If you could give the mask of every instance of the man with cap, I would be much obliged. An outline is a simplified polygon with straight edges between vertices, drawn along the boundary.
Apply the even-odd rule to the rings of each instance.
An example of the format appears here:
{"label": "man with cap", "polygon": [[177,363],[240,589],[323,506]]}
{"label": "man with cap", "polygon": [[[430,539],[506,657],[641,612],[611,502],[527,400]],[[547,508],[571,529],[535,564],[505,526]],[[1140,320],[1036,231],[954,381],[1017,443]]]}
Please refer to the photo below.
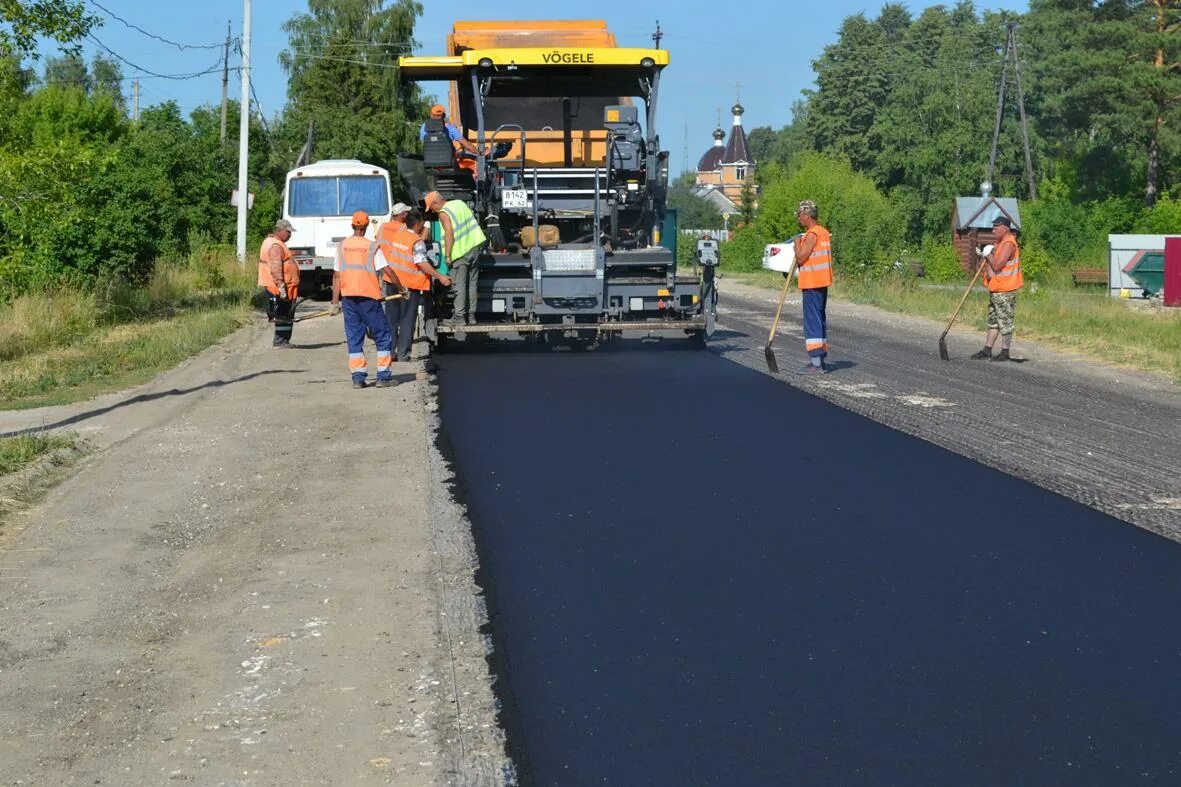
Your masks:
{"label": "man with cap", "polygon": [[[984,348],[970,357],[978,360],[1009,361],[1014,324],[1015,306],[1018,291],[1024,286],[1018,246],[1012,228],[1012,221],[1002,213],[993,220],[993,232],[997,239],[993,252],[984,258],[984,278],[989,291],[989,302],[987,320],[987,330]],[[999,335],[1003,347],[998,354],[993,355],[993,347]]]}
{"label": "man with cap", "polygon": [[298,266],[286,244],[291,238],[294,228],[288,220],[280,219],[275,225],[272,232],[263,240],[259,254],[258,285],[265,290],[268,303],[268,316],[275,324],[273,347],[289,347],[293,328],[293,309],[297,297],[300,276]]}
{"label": "man with cap", "polygon": [[436,213],[442,230],[443,246],[443,260],[451,266],[449,272],[454,284],[455,296],[453,317],[444,324],[455,326],[476,322],[477,292],[479,271],[478,261],[487,239],[475,216],[466,202],[457,199],[445,200],[439,192],[429,192],[424,201],[427,210]]}
{"label": "man with cap", "polygon": [[825,361],[828,351],[826,310],[828,291],[833,282],[831,239],[829,232],[818,223],[818,208],[813,200],[802,200],[797,208],[797,219],[805,231],[794,240],[794,247],[798,278],[798,285],[802,293],[803,323],[806,351],[809,357],[809,364],[803,368],[802,373],[811,374],[823,374],[827,372]]}
{"label": "man with cap", "polygon": [[[464,150],[473,155],[477,154],[476,146],[464,137],[462,133],[455,125],[446,122],[446,110],[442,105],[436,104],[430,108],[429,116],[431,121],[436,121],[443,124],[450,140]],[[425,140],[429,126],[425,122],[420,129],[420,140]]]}
{"label": "man with cap", "polygon": [[433,318],[429,296],[432,278],[447,287],[452,279],[439,273],[430,263],[421,234],[423,222],[422,214],[416,210],[405,214],[404,226],[388,240],[379,241],[375,250],[376,256],[387,264],[382,274],[396,276],[394,284],[387,283],[387,294],[402,293],[406,297],[385,302],[386,312],[394,337],[395,358],[398,363],[410,361],[415,324],[420,305],[426,310],[425,321]]}
{"label": "man with cap", "polygon": [[392,369],[392,336],[389,322],[382,309],[381,271],[386,265],[385,260],[374,253],[373,246],[365,237],[370,217],[363,211],[356,211],[352,217],[353,235],[338,242],[334,267],[332,290],[332,313],[339,313],[343,307],[345,332],[349,355],[349,367],[354,388],[363,390],[367,385],[368,370],[364,346],[367,331],[372,334],[377,347],[377,387],[393,386]]}

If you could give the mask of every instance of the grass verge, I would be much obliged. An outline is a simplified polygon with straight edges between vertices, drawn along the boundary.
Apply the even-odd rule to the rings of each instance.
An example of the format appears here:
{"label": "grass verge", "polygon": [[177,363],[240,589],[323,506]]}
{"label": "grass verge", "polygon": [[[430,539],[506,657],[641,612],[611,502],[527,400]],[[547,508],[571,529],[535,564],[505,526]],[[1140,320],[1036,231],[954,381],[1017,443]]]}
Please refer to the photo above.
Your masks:
{"label": "grass verge", "polygon": [[[1057,281],[1039,287],[1027,286],[1018,298],[1015,343],[1017,349],[1024,338],[1061,350],[1076,352],[1109,364],[1161,373],[1176,382],[1181,382],[1181,309],[1168,309],[1108,297],[1104,290],[1074,287]],[[967,282],[935,287],[910,278],[885,277],[877,279],[839,278],[832,291],[835,299],[875,306],[889,311],[947,321],[961,297]],[[987,294],[981,290],[970,296],[956,324],[975,329],[983,333],[986,327]],[[737,281],[772,289],[782,288],[782,273],[760,272],[727,272]]]}
{"label": "grass verge", "polygon": [[151,282],[142,287],[106,286],[91,292],[65,291],[26,295],[0,307],[0,409],[21,409],[80,401],[99,394],[140,384],[220,340],[247,321],[254,289],[252,277],[238,266],[231,255],[205,255],[181,264],[161,264]]}
{"label": "grass verge", "polygon": [[88,446],[72,434],[32,433],[13,437],[0,438],[0,550],[22,530],[22,520],[20,515],[69,474],[74,463],[83,456]]}
{"label": "grass verge", "polygon": [[74,445],[75,441],[73,437],[64,435],[36,433],[32,434],[0,438],[0,476],[8,475],[22,470],[47,453]]}

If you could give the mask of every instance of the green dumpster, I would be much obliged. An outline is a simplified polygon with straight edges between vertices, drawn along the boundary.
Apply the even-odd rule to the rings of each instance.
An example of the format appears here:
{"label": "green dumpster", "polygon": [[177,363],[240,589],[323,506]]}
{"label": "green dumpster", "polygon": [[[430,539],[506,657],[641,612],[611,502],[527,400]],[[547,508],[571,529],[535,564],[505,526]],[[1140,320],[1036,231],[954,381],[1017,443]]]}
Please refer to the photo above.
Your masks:
{"label": "green dumpster", "polygon": [[1163,250],[1139,252],[1123,269],[1144,291],[1146,297],[1154,296],[1163,289],[1164,283],[1165,254]]}

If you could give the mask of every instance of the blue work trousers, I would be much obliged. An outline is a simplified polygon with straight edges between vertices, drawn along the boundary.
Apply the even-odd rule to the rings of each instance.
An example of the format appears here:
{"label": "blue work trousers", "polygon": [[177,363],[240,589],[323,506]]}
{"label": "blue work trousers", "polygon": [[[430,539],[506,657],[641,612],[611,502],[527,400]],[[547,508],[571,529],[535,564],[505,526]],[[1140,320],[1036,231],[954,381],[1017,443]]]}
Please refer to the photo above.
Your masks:
{"label": "blue work trousers", "polygon": [[341,300],[345,331],[348,348],[350,372],[354,381],[364,382],[369,374],[364,349],[364,342],[367,330],[372,334],[377,348],[377,379],[382,380],[392,379],[392,335],[389,323],[383,310],[381,301],[375,299],[353,296],[344,296]]}
{"label": "blue work trousers", "polygon": [[803,328],[807,353],[811,357],[825,358],[828,350],[826,308],[828,293],[827,287],[802,290],[803,322]]}

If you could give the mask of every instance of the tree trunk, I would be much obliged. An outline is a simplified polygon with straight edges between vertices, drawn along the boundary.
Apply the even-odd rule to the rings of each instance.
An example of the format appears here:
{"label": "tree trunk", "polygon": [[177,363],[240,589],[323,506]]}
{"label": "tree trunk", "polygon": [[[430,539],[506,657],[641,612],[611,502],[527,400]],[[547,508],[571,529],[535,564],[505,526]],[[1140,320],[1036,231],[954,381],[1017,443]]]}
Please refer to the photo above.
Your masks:
{"label": "tree trunk", "polygon": [[1157,185],[1158,180],[1160,151],[1159,144],[1159,131],[1164,119],[1158,115],[1151,134],[1148,145],[1148,158],[1146,174],[1145,207],[1150,208],[1155,206],[1158,192]]}

